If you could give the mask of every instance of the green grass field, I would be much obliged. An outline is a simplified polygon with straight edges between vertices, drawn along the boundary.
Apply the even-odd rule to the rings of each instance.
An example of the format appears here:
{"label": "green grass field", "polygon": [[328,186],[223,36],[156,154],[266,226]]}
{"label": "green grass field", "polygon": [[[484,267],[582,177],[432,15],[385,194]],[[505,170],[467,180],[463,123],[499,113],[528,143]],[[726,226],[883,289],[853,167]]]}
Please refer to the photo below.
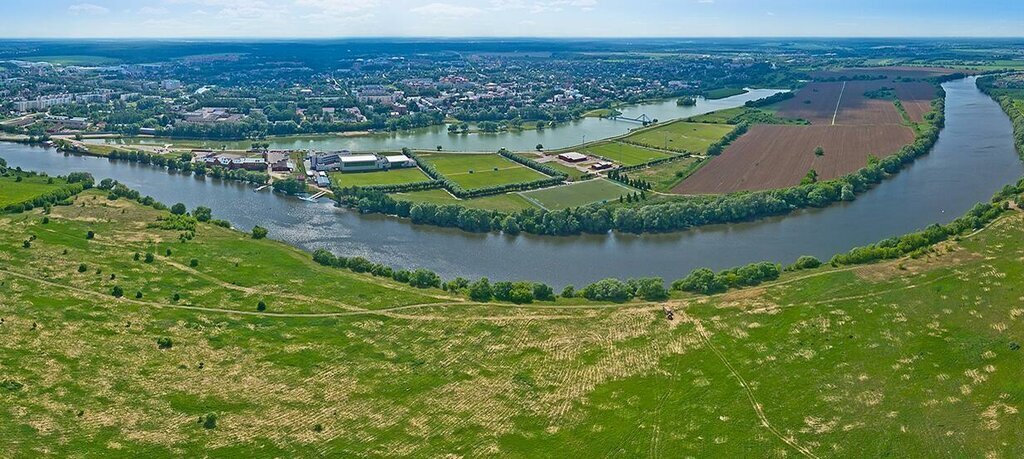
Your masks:
{"label": "green grass field", "polygon": [[333,185],[337,187],[365,186],[382,185],[403,184],[427,181],[431,179],[417,168],[400,168],[384,171],[362,172],[352,172],[348,173],[336,172],[332,172],[328,174]]}
{"label": "green grass field", "polygon": [[[438,290],[419,290],[384,279],[321,267],[300,250],[202,223],[193,240],[180,243],[177,232],[150,226],[164,213],[88,191],[71,206],[56,206],[45,225],[40,210],[0,217],[0,402],[5,407],[0,430],[7,456],[224,457],[375,456],[652,457],[1019,457],[1024,456],[1021,339],[1024,329],[1020,281],[1024,274],[1024,214],[1014,210],[979,233],[940,246],[918,258],[840,269],[828,268],[787,274],[778,282],[710,297],[676,296],[664,304],[474,304]],[[135,251],[157,253],[153,263],[132,260]],[[114,285],[124,287],[126,298],[116,299],[110,293]],[[663,305],[676,310],[674,321],[664,319]],[[201,420],[215,413],[216,424],[204,429]],[[167,350],[156,345],[161,336],[174,342]],[[267,301],[267,311],[255,311],[259,300]],[[36,236],[29,249],[21,246],[28,236]]]}
{"label": "green grass field", "polygon": [[490,186],[533,181],[548,177],[537,171],[507,159],[497,154],[464,154],[442,153],[420,153],[420,158],[434,165],[438,171],[467,190],[482,188]]}
{"label": "green grass field", "polygon": [[0,209],[11,204],[21,203],[35,198],[41,195],[61,188],[66,182],[57,178],[52,179],[53,183],[48,183],[51,177],[41,176],[36,176],[32,177],[22,176],[22,182],[17,182],[15,176],[0,176]]}
{"label": "green grass field", "polygon": [[495,210],[505,212],[510,212],[530,208],[536,208],[536,206],[517,194],[513,193],[502,194],[470,199],[457,199],[445,190],[435,189],[431,190],[402,193],[395,193],[391,195],[394,199],[420,203],[429,203],[445,205],[451,204],[471,208],[487,210]]}
{"label": "green grass field", "polygon": [[629,177],[645,180],[653,184],[655,191],[664,192],[668,192],[696,170],[703,165],[698,158],[688,158],[659,164],[654,166],[628,172]]}
{"label": "green grass field", "polygon": [[563,209],[608,201],[617,200],[620,196],[636,192],[636,190],[621,184],[605,179],[594,179],[567,185],[519,193],[524,197],[544,208],[551,210]]}
{"label": "green grass field", "polygon": [[695,123],[680,121],[676,121],[641,131],[626,137],[625,140],[656,148],[666,148],[672,150],[682,150],[695,153],[704,153],[710,145],[716,142],[733,130],[734,126],[719,124]]}
{"label": "green grass field", "polygon": [[646,163],[656,159],[665,158],[671,156],[670,154],[634,145],[614,141],[591,144],[579,150],[583,153],[600,156],[622,165],[629,166]]}

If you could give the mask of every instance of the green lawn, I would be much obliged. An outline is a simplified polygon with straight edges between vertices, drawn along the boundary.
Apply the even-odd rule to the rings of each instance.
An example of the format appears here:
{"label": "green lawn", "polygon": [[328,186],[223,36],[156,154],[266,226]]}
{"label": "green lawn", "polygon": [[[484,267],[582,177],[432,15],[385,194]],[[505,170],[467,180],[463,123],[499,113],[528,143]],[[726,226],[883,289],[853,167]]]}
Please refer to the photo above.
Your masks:
{"label": "green lawn", "polygon": [[417,168],[400,168],[384,171],[360,172],[351,172],[347,173],[337,172],[328,173],[333,186],[340,187],[386,185],[411,183],[427,181],[431,179]]}
{"label": "green lawn", "polygon": [[550,210],[562,209],[615,200],[624,195],[636,192],[636,190],[616,182],[604,179],[593,179],[568,185],[567,185],[520,193],[521,195],[543,207]]}
{"label": "green lawn", "polygon": [[583,153],[601,156],[621,165],[628,166],[636,165],[671,156],[670,154],[634,145],[618,142],[605,142],[590,145],[580,150]]}
{"label": "green lawn", "polygon": [[0,209],[11,204],[21,203],[35,198],[48,192],[61,188],[66,182],[56,178],[52,179],[53,183],[48,183],[51,177],[37,176],[31,177],[27,176],[23,176],[22,181],[17,183],[15,176],[0,176]]}
{"label": "green lawn", "polygon": [[507,159],[497,154],[466,154],[444,153],[420,153],[420,158],[434,165],[438,171],[467,190],[482,188],[491,186],[533,181],[547,177],[546,175]]}
{"label": "green lawn", "polygon": [[505,212],[512,212],[529,208],[536,208],[536,206],[517,194],[512,193],[496,195],[470,199],[457,199],[445,190],[436,189],[432,190],[392,194],[392,198],[418,203],[429,203],[445,205],[449,204],[472,208],[487,210],[495,210]]}
{"label": "green lawn", "polygon": [[696,153],[704,153],[710,145],[716,142],[735,128],[730,125],[677,121],[638,132],[625,138],[626,140],[656,148],[665,148],[676,151],[681,150]]}

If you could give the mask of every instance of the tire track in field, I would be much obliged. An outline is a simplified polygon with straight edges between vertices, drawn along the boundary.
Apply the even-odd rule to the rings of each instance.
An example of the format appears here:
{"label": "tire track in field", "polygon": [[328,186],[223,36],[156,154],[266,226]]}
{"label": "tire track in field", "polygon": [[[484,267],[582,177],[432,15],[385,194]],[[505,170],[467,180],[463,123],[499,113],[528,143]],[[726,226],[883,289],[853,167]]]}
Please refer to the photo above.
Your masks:
{"label": "tire track in field", "polygon": [[719,358],[733,376],[737,379],[744,391],[756,415],[763,426],[779,439],[801,454],[808,458],[819,459],[810,449],[803,446],[794,438],[786,436],[774,426],[771,423],[764,412],[762,405],[757,398],[749,384],[736,369],[726,357],[710,340],[710,336],[699,320],[688,315],[685,311],[680,311],[684,320],[692,322],[705,345]]}
{"label": "tire track in field", "polygon": [[845,90],[847,85],[847,81],[844,81],[837,102],[832,121],[832,126],[836,125],[836,121],[839,110]]}

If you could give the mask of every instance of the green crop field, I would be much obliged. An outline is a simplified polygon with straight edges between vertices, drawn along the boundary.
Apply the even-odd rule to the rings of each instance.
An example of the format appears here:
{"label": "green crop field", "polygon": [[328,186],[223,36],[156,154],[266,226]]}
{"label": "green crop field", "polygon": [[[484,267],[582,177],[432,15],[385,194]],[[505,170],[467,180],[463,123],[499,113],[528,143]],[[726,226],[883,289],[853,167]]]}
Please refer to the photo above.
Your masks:
{"label": "green crop field", "polygon": [[[767,285],[710,296],[676,295],[665,303],[477,304],[438,290],[419,290],[384,279],[318,266],[301,250],[201,223],[193,240],[180,242],[178,232],[153,227],[165,213],[86,191],[72,205],[54,207],[46,224],[40,210],[0,217],[0,393],[4,456],[229,457],[369,456],[636,457],[641,456],[720,457],[1019,457],[1024,456],[1021,343],[1024,327],[1020,279],[1024,277],[1024,212],[1010,211],[981,232],[938,245],[923,256],[870,265],[795,272]],[[133,252],[155,252],[152,263],[133,260]],[[667,321],[661,308],[673,307],[676,318]],[[125,298],[111,296],[113,286],[124,287]],[[27,249],[21,241],[36,236]]]}
{"label": "green crop field", "polygon": [[51,178],[44,176],[35,176],[33,177],[23,176],[22,182],[16,182],[15,176],[0,176],[0,209],[11,204],[19,203],[33,199],[48,192],[61,188],[66,182],[56,178],[52,179],[53,183],[47,183]]}
{"label": "green crop field", "polygon": [[548,177],[537,171],[507,159],[497,154],[464,154],[442,153],[420,153],[420,158],[434,165],[441,174],[468,190],[512,183],[528,182]]}
{"label": "green crop field", "polygon": [[622,165],[627,166],[636,165],[671,156],[670,154],[634,145],[617,142],[603,142],[586,146],[580,150],[583,153],[600,156]]}
{"label": "green crop field", "polygon": [[333,186],[340,187],[386,185],[412,183],[432,180],[417,168],[400,168],[385,171],[359,172],[341,173],[343,172],[334,172],[328,173]]}
{"label": "green crop field", "polygon": [[638,132],[625,138],[626,140],[656,148],[666,148],[672,150],[682,150],[697,153],[704,153],[710,145],[716,142],[733,130],[734,126],[719,124],[695,123],[681,121],[677,121]]}
{"label": "green crop field", "polygon": [[562,209],[581,206],[600,202],[617,200],[620,196],[636,192],[636,190],[624,185],[605,179],[594,179],[567,185],[524,192],[519,194],[544,208],[551,210]]}
{"label": "green crop field", "polygon": [[445,190],[439,189],[430,190],[390,194],[394,199],[418,203],[428,203],[444,205],[456,205],[471,208],[509,212],[530,208],[536,208],[536,206],[516,193],[509,193],[469,199],[457,199]]}

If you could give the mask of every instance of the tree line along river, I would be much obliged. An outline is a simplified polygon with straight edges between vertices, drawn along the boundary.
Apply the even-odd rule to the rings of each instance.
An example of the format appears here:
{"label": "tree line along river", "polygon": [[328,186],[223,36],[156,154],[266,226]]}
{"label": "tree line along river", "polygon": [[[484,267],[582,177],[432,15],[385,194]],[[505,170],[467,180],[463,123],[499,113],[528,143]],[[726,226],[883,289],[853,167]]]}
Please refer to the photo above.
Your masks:
{"label": "tree line along river", "polygon": [[[257,224],[269,229],[271,237],[308,250],[326,248],[344,256],[359,256],[400,268],[428,268],[447,278],[456,277],[544,281],[558,288],[570,284],[579,286],[607,277],[621,278],[658,276],[670,281],[684,276],[697,267],[720,269],[764,260],[787,263],[804,254],[826,259],[839,252],[956,218],[978,201],[987,201],[994,192],[1024,175],[1024,166],[1013,149],[1011,124],[996,102],[976,90],[974,77],[946,83],[946,125],[931,153],[851,202],[746,223],[703,227],[679,233],[634,235],[618,234],[563,237],[466,233],[458,230],[417,225],[396,218],[364,215],[334,207],[332,202],[311,203],[266,192],[254,192],[252,187],[234,182],[174,174],[147,165],[62,154],[50,149],[17,144],[0,143],[0,154],[10,165],[60,176],[75,171],[88,171],[98,179],[110,177],[168,204],[183,202],[190,208],[200,205],[211,207],[216,218],[226,219],[238,228],[248,229]],[[732,99],[733,106],[742,104],[742,99]]]}

